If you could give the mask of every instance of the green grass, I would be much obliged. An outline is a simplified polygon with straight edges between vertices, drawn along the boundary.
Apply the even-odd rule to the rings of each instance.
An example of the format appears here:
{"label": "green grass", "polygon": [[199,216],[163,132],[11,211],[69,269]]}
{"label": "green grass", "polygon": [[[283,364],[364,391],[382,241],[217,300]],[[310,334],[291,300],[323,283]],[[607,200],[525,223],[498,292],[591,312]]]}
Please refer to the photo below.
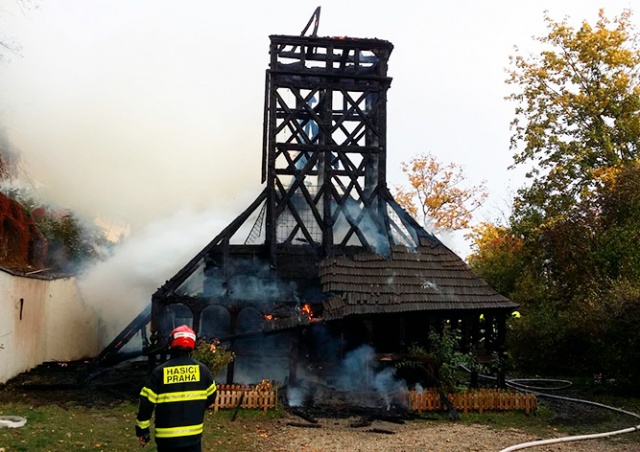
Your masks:
{"label": "green grass", "polygon": [[[79,406],[42,405],[37,407],[22,403],[5,403],[0,406],[0,415],[22,416],[28,420],[24,427],[12,429],[6,428],[0,429],[0,451],[7,452],[29,451],[62,452],[86,450],[95,451],[123,451],[142,450],[135,435],[134,423],[137,406],[133,403],[127,402],[108,407],[90,408]],[[242,411],[235,422],[231,421],[232,411],[215,413],[209,410],[206,417],[204,438],[205,450],[213,450],[223,452],[233,452],[252,451],[255,439],[261,434],[259,422],[281,415],[276,411],[263,416],[262,412]],[[157,450],[152,443],[143,451],[150,452]]]}
{"label": "green grass", "polygon": [[[551,429],[549,423],[552,417],[552,413],[544,406],[540,406],[536,412],[529,414],[519,411],[486,411],[481,414],[478,412],[459,413],[460,417],[459,422],[467,424],[478,424],[490,426],[498,430],[505,429],[516,429],[540,436],[548,436]],[[438,412],[434,413],[422,413],[422,415],[417,421],[425,421],[450,422],[449,414],[445,412]]]}
{"label": "green grass", "polygon": [[72,450],[119,451],[130,451],[135,443],[134,423],[135,409],[132,404],[124,404],[107,409],[90,409],[81,407],[65,408],[58,405],[45,405],[34,407],[18,403],[0,405],[0,414],[21,416],[27,418],[27,424],[21,428],[0,430],[0,447],[7,451],[68,451]]}
{"label": "green grass", "polygon": [[[107,451],[129,452],[139,450],[146,452],[157,451],[153,443],[144,449],[139,446],[134,427],[137,403],[129,402],[97,405],[93,407],[60,400],[56,403],[40,404],[44,400],[22,399],[17,395],[0,401],[0,415],[12,415],[25,417],[28,423],[23,427],[14,429],[0,428],[0,452],[26,451],[30,452]],[[528,415],[523,412],[508,412],[460,413],[462,423],[487,425],[497,430],[517,430],[533,434],[543,439],[559,434],[581,434],[599,432],[628,427],[639,423],[631,417],[611,414],[598,414],[595,424],[565,423],[554,418],[554,414],[542,403],[536,412]],[[260,411],[240,410],[236,420],[232,421],[233,410],[215,412],[211,410],[206,414],[204,440],[204,451],[228,452],[250,452],[256,450],[263,437],[270,435],[273,431],[274,421],[282,416],[282,410],[269,411],[265,414]],[[604,396],[601,402],[638,412],[640,403],[639,399],[620,399]],[[448,413],[434,413],[430,412],[411,422],[422,423],[450,423]],[[625,443],[640,443],[640,432],[620,436]]]}

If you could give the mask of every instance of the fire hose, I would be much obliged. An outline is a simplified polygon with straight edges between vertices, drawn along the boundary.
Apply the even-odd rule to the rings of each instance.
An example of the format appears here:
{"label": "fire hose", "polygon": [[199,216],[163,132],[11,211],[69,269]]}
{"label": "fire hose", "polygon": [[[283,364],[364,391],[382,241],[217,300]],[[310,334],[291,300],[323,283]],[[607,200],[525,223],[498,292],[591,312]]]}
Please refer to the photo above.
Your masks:
{"label": "fire hose", "polygon": [[25,418],[18,416],[0,416],[0,429],[5,427],[10,428],[18,428],[24,426],[27,422]]}
{"label": "fire hose", "polygon": [[[547,379],[512,379],[506,381],[506,385],[516,390],[531,393],[537,396],[542,397],[573,402],[591,405],[603,408],[640,419],[640,415],[632,412],[607,405],[587,400],[554,395],[540,392],[540,390],[548,391],[565,389],[571,386],[571,382],[567,380]],[[527,448],[544,445],[609,437],[626,433],[632,433],[640,430],[640,424],[631,427],[613,431],[592,434],[568,436],[543,440],[539,440],[521,443],[507,447],[498,452],[511,452]],[[543,387],[525,384],[529,382],[543,382],[557,384],[555,387]],[[478,375],[485,379],[495,380],[498,378],[488,375]],[[462,366],[465,371],[470,372],[466,367]]]}

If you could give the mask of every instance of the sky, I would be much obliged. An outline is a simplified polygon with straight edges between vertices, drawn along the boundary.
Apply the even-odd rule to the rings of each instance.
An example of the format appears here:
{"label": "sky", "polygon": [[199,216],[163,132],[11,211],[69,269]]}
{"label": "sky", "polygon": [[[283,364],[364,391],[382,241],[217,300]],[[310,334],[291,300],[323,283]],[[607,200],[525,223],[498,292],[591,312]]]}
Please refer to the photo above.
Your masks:
{"label": "sky", "polygon": [[[389,186],[407,183],[399,165],[426,151],[445,163],[452,162],[462,167],[470,183],[486,182],[489,198],[476,215],[476,221],[493,221],[507,213],[513,192],[524,183],[523,170],[508,171],[514,152],[509,149],[509,126],[515,106],[504,99],[509,92],[505,70],[516,45],[524,55],[538,49],[532,37],[545,35],[544,10],[555,20],[566,18],[576,27],[585,19],[594,24],[600,7],[611,17],[634,5],[628,0],[466,0],[438,1],[284,0],[231,2],[154,0],[31,0],[32,9],[19,8],[19,0],[0,0],[0,38],[14,42],[21,48],[0,60],[0,127],[21,155],[23,167],[43,200],[98,218],[109,228],[130,230],[129,259],[103,264],[95,289],[109,282],[104,268],[131,273],[150,271],[138,290],[149,295],[214,237],[259,195],[265,74],[268,63],[269,34],[299,35],[317,6],[322,6],[318,35],[386,39],[395,45],[389,61],[389,74],[393,79],[388,95],[387,172]],[[469,248],[459,237],[440,238],[463,257]],[[640,28],[640,11],[631,20]]]}

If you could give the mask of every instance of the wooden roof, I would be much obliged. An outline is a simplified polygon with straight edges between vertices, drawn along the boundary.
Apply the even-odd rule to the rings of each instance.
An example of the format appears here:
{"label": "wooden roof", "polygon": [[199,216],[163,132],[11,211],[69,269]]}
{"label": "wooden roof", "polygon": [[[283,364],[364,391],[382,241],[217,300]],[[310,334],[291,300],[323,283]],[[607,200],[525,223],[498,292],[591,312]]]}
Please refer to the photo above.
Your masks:
{"label": "wooden roof", "polygon": [[323,292],[335,294],[323,302],[325,320],[340,318],[348,315],[415,311],[486,310],[500,309],[513,310],[519,306],[498,293],[468,267],[461,258],[438,241],[421,240],[421,246],[415,250],[400,246],[393,246],[389,257],[367,252],[358,253],[351,258],[343,256],[325,259],[321,264],[319,274]]}

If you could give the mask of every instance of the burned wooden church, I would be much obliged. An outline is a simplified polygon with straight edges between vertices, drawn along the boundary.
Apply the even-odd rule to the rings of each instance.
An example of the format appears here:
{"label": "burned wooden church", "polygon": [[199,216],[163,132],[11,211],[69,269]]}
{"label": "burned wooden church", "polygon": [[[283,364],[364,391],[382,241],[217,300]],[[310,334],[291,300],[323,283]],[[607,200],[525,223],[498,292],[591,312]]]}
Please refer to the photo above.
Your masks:
{"label": "burned wooden church", "polygon": [[394,45],[385,40],[303,35],[297,36],[270,35],[270,60],[266,74],[262,168],[263,190],[256,200],[176,274],[153,294],[150,315],[152,333],[147,349],[152,353],[164,347],[171,328],[184,323],[191,325],[201,337],[218,338],[238,356],[226,374],[227,382],[256,382],[263,378],[295,379],[300,367],[321,369],[362,344],[369,344],[378,355],[394,356],[413,344],[425,344],[430,328],[441,328],[445,322],[461,329],[464,347],[482,342],[489,351],[504,346],[505,320],[517,306],[494,290],[470,270],[463,260],[417,223],[391,196],[386,179],[387,135],[387,93],[392,80],[388,75],[388,61]]}

